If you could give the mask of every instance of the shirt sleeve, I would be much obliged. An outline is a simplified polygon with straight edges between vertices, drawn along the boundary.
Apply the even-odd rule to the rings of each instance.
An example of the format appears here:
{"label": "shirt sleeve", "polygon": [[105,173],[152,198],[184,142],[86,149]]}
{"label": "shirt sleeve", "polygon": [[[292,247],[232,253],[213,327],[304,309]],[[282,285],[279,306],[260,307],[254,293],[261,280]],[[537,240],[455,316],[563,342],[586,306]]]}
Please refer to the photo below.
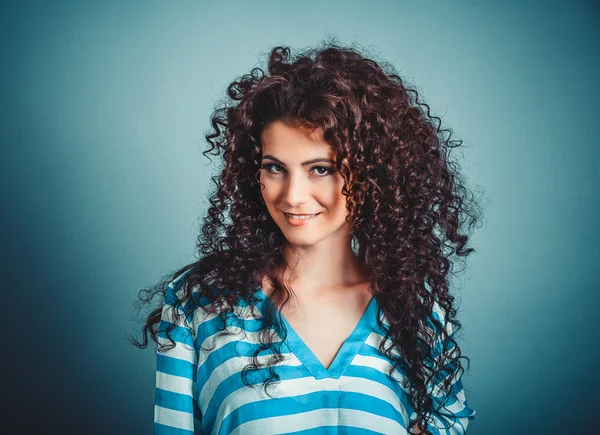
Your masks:
{"label": "shirt sleeve", "polygon": [[[197,405],[196,380],[198,354],[194,344],[194,335],[192,329],[184,324],[185,317],[181,309],[176,306],[177,298],[172,283],[167,288],[164,301],[158,336],[159,343],[170,344],[165,331],[168,326],[175,325],[174,329],[168,334],[175,342],[175,346],[169,350],[161,351],[157,349],[156,362],[156,378],[154,420],[154,435],[179,435],[200,434],[201,413]],[[174,316],[175,311],[181,315],[178,320]]]}
{"label": "shirt sleeve", "polygon": [[[458,370],[458,362],[454,360],[447,365],[443,371],[444,376],[441,376],[436,384],[431,390],[431,396],[434,405],[434,409],[438,407],[440,403],[445,403],[438,411],[433,413],[433,420],[429,425],[429,429],[433,435],[462,435],[466,433],[470,420],[474,419],[476,414],[475,410],[469,407],[464,390],[461,376]],[[452,379],[450,391],[446,394],[442,394],[441,389],[441,385],[444,379],[449,377]],[[434,355],[439,356],[443,350],[442,341],[438,338],[434,351]],[[448,338],[445,353],[452,355],[455,351],[455,346]],[[444,325],[445,321],[439,306],[434,311],[434,316]],[[444,326],[450,337],[455,338],[452,328],[452,324],[449,322]]]}

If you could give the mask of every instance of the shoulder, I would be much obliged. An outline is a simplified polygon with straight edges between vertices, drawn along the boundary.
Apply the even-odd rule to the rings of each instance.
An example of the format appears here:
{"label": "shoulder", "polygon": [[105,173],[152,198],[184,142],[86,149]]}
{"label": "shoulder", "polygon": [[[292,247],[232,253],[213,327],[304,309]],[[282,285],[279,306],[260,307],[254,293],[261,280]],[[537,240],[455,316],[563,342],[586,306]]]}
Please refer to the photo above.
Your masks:
{"label": "shoulder", "polygon": [[200,283],[191,281],[191,269],[177,276],[167,284],[165,291],[164,304],[176,307],[189,314],[190,313],[201,307],[207,307],[212,305],[216,305],[215,300],[221,292],[212,285],[207,285],[202,289]]}
{"label": "shoulder", "polygon": [[[232,307],[221,297],[230,293],[227,289],[219,289],[212,284],[201,290],[199,283],[189,283],[189,271],[178,276],[168,283],[165,293],[164,307],[170,307],[179,311],[185,318],[190,327],[196,332],[201,325],[209,329],[222,327],[223,319],[219,319],[221,314],[225,313],[225,322],[228,323],[233,316],[242,319],[255,319],[263,314],[241,297],[236,298]],[[186,285],[192,287],[187,290]]]}
{"label": "shoulder", "polygon": [[440,328],[434,325],[431,319],[434,319],[441,324],[446,333],[450,336],[454,335],[454,331],[453,324],[449,321],[446,310],[440,305],[438,301],[434,301],[431,316],[429,320],[428,325],[434,332],[436,336],[440,336],[441,332]]}
{"label": "shoulder", "polygon": [[168,282],[164,291],[164,297],[162,307],[162,320],[170,323],[174,323],[181,327],[192,330],[195,336],[198,325],[206,320],[210,317],[211,309],[215,304],[205,295],[206,291],[202,291],[199,284],[195,284],[190,281],[191,270],[178,275]]}

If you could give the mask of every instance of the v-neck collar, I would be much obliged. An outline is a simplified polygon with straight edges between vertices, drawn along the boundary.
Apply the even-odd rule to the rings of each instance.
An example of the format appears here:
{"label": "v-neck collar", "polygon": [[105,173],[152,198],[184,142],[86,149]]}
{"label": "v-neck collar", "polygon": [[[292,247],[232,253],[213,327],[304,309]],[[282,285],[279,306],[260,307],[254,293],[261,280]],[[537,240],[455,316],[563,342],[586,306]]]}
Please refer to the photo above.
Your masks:
{"label": "v-neck collar", "polygon": [[344,342],[327,370],[310,348],[306,344],[279,310],[268,297],[260,287],[257,287],[257,294],[263,303],[261,311],[264,316],[264,304],[268,303],[280,317],[286,328],[287,332],[287,336],[283,344],[287,346],[296,356],[303,365],[313,376],[317,380],[325,378],[339,378],[350,364],[354,357],[369,335],[376,328],[376,318],[378,307],[375,297],[372,298],[359,321],[350,335]]}

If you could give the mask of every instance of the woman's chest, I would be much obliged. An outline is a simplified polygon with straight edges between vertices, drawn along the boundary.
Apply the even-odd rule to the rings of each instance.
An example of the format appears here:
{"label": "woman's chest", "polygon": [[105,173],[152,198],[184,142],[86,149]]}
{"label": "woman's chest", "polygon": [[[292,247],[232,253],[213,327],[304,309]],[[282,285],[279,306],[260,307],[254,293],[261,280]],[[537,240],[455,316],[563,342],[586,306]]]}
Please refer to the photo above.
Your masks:
{"label": "woman's chest", "polygon": [[[398,383],[387,378],[386,374],[391,366],[378,349],[380,335],[375,333],[376,299],[371,299],[362,313],[359,308],[354,312],[342,303],[295,306],[295,310],[284,308],[282,312],[287,334],[280,347],[283,359],[275,363],[271,358],[274,352],[260,352],[258,356],[259,369],[247,371],[248,377],[244,378],[243,374],[252,362],[255,352],[261,349],[260,334],[252,320],[231,323],[230,333],[220,336],[205,350],[201,351],[197,377],[197,400],[204,419],[203,425],[207,433],[245,429],[239,433],[283,433],[290,430],[287,422],[281,430],[274,430],[272,416],[284,419],[299,416],[299,425],[311,420],[307,415],[322,414],[322,426],[342,425],[340,413],[346,412],[349,423],[354,421],[354,415],[369,413],[377,427],[394,422],[385,433],[403,433],[402,428],[407,416],[403,395]],[[269,396],[261,386],[271,374],[266,364],[277,374],[278,382],[269,386]],[[268,304],[260,303],[259,307],[263,315]]]}
{"label": "woman's chest", "polygon": [[340,349],[356,328],[364,314],[369,301],[358,302],[338,301],[326,303],[322,301],[301,301],[293,305],[286,305],[281,309],[281,313],[289,325],[293,332],[316,357],[325,369],[329,368]]}

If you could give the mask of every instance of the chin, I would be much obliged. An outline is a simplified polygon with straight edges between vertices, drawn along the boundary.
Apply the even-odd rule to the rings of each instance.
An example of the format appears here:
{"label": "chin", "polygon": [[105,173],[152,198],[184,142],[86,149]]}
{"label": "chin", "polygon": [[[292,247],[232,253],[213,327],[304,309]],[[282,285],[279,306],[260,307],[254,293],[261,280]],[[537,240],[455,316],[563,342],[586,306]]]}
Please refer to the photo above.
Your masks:
{"label": "chin", "polygon": [[289,245],[299,248],[309,248],[315,245],[315,242],[301,241],[295,241],[288,239],[287,238]]}

